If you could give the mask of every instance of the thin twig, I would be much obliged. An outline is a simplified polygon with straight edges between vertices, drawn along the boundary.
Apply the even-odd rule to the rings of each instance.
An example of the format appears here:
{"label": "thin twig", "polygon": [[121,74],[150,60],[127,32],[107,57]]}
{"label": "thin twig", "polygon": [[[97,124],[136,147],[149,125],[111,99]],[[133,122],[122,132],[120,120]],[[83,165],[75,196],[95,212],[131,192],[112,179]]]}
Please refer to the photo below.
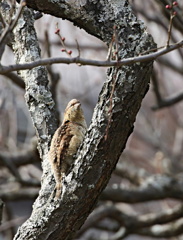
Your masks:
{"label": "thin twig", "polygon": [[120,60],[119,59],[119,51],[118,53],[119,49],[118,35],[116,29],[116,25],[113,27],[114,31],[114,35],[115,49],[115,53],[116,61]]}
{"label": "thin twig", "polygon": [[106,141],[108,137],[109,126],[110,127],[112,119],[112,110],[113,96],[116,84],[117,75],[118,67],[116,70],[116,73],[114,73],[114,77],[112,85],[112,89],[111,94],[109,99],[110,103],[109,109],[108,112],[109,116],[108,121],[108,123],[106,127],[105,138]]}
{"label": "thin twig", "polygon": [[[144,11],[143,7],[141,8],[137,8],[136,6],[135,10],[142,15],[149,21],[154,22],[163,28],[167,34],[168,29],[167,28],[168,23],[167,25],[166,21],[165,23],[164,20],[161,15],[156,12],[156,15],[154,15],[154,12],[152,16],[145,11]],[[177,36],[175,36],[172,34],[171,33],[171,38],[173,42],[177,42],[176,37]],[[178,16],[176,14],[176,18],[175,18],[173,23],[175,24],[176,21]],[[182,58],[182,51],[179,50],[179,53]],[[147,51],[143,53],[143,54],[145,53],[146,55],[148,51]],[[176,11],[177,13],[177,8]],[[179,13],[178,15],[180,15]]]}
{"label": "thin twig", "polygon": [[116,25],[114,25],[113,29],[113,33],[111,41],[109,45],[107,56],[106,60],[108,60],[108,61],[113,59],[112,52],[114,44],[115,42],[115,54],[117,54],[117,56],[115,55],[116,60],[118,60],[118,39],[116,29]]}
{"label": "thin twig", "polygon": [[81,50],[78,42],[77,39],[75,40],[76,42],[78,53],[78,57],[82,56],[81,55]]}
{"label": "thin twig", "polygon": [[153,70],[151,81],[152,80],[153,85],[153,89],[156,97],[157,105],[159,105],[162,101],[161,95],[159,90],[159,86],[157,78],[157,76]]}
{"label": "thin twig", "polygon": [[[115,72],[114,77],[112,85],[112,89],[111,94],[109,99],[110,103],[108,114],[109,114],[108,123],[106,128],[105,139],[106,141],[108,137],[109,126],[110,128],[112,117],[112,110],[113,96],[116,84],[117,74],[118,68],[117,66],[116,73]],[[115,52],[114,52],[117,63],[119,60],[119,56],[118,52],[119,46],[118,37],[116,29],[116,25],[114,25],[113,29],[114,31],[112,39],[111,44],[109,51],[111,52],[108,53],[107,60],[109,57],[109,60],[111,55],[113,44],[115,44]]]}
{"label": "thin twig", "polygon": [[170,16],[170,19],[168,31],[168,37],[166,45],[168,48],[169,46],[171,35],[172,27],[173,23],[173,19],[175,16],[173,13],[173,11]]}
{"label": "thin twig", "polygon": [[[58,83],[61,77],[59,73],[55,71],[54,70],[52,66],[50,65],[51,66],[47,66],[48,74],[49,72],[51,84],[50,89],[51,90],[53,99],[54,99],[56,112],[58,118],[59,120],[59,113],[58,109],[57,100],[56,96],[57,96],[56,92]],[[48,31],[45,31],[45,43],[46,47],[45,45],[46,52],[48,57],[51,57],[51,44],[49,36]]]}
{"label": "thin twig", "polygon": [[56,28],[55,35],[56,33],[59,37],[62,47],[63,45],[63,49],[61,49],[61,51],[66,53],[69,57],[71,57],[72,51],[71,50],[67,50],[67,48],[65,44],[65,37],[62,37],[60,31],[60,29],[58,27],[58,23],[56,24]]}

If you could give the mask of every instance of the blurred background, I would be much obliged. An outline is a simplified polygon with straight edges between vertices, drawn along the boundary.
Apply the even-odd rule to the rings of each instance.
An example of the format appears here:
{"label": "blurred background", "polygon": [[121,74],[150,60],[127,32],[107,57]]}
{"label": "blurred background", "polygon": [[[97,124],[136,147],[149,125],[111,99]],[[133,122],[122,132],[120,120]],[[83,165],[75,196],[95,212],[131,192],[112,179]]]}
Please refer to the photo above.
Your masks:
{"label": "blurred background", "polygon": [[[157,59],[154,64],[154,70],[151,80],[150,89],[143,101],[142,106],[137,117],[134,130],[128,141],[127,145],[112,176],[108,187],[119,187],[125,189],[132,189],[137,188],[150,177],[154,175],[183,176],[183,101],[183,50],[179,49]],[[25,102],[23,85],[11,76],[7,77],[0,75],[0,197],[5,203],[2,225],[0,227],[0,240],[12,240],[18,226],[22,224],[31,214],[32,205],[39,191],[42,171],[39,156],[37,150],[35,133],[29,113]],[[58,117],[61,121],[65,107],[70,99],[77,97],[81,102],[89,126],[98,96],[106,77],[106,68],[58,64],[48,67],[50,85],[58,113]],[[80,53],[83,58],[103,60],[107,58],[107,48],[104,43],[78,28],[71,23],[48,15],[43,15],[43,17],[37,20],[35,25],[43,58],[68,56],[62,49],[59,37],[55,33],[57,23],[68,51],[72,50],[72,56],[76,56]],[[138,18],[142,20],[147,27],[147,31],[151,33],[158,47],[166,45],[170,20],[170,11],[165,6],[174,2],[167,0],[130,0],[131,5]],[[107,205],[114,206],[119,210],[130,215],[138,216],[151,213],[157,213],[179,206],[180,201],[167,199],[130,204],[123,202],[115,202],[106,199],[99,202],[92,216],[95,216],[99,208]],[[77,239],[123,239],[113,237],[122,227],[115,217],[107,217],[101,214],[93,224],[89,217],[85,225],[78,234]],[[183,2],[179,0],[174,6],[175,15],[170,39],[170,43],[174,43],[183,39]],[[15,62],[11,49],[7,47],[1,63],[8,65]],[[149,234],[133,233],[133,231],[123,238],[126,239],[151,239],[155,237]],[[179,237],[174,236],[169,239],[183,239],[180,232]]]}

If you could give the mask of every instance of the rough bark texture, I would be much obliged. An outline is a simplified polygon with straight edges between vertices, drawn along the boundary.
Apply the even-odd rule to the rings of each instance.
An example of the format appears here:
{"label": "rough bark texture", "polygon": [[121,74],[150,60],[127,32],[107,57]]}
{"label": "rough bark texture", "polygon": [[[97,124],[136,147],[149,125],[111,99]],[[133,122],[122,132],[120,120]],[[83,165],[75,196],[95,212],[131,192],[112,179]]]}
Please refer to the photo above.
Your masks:
{"label": "rough bark texture", "polygon": [[[78,153],[77,159],[72,171],[66,178],[63,187],[62,197],[60,201],[54,202],[51,196],[54,186],[54,182],[47,157],[47,153],[51,134],[53,129],[55,129],[55,120],[52,120],[53,104],[49,90],[47,86],[48,83],[44,67],[39,67],[32,70],[21,71],[21,76],[25,79],[26,87],[26,100],[38,135],[40,152],[43,159],[43,169],[42,186],[39,197],[34,204],[32,215],[19,229],[14,239],[19,240],[37,239],[41,240],[52,239],[60,239],[65,240],[72,239],[75,233],[82,225],[93,208],[101,192],[107,183],[130,134],[133,130],[133,125],[142,100],[146,93],[148,88],[149,80],[152,69],[152,62],[140,64],[138,63],[132,65],[119,68],[110,68],[107,73],[107,78],[101,91],[98,102],[95,108],[91,124],[84,141]],[[120,58],[125,58],[137,55],[151,48],[155,48],[151,36],[147,33],[143,24],[136,19],[131,10],[127,2],[122,0],[98,1],[91,0],[81,6],[75,4],[81,2],[71,0],[63,1],[27,0],[29,6],[47,13],[70,20],[90,33],[98,37],[109,44],[112,38],[114,24],[116,28],[119,49],[118,54]],[[33,14],[32,10],[26,9],[14,32],[15,38],[15,42],[14,47],[18,63],[33,61],[40,57],[39,49],[35,32],[33,26]]]}
{"label": "rough bark texture", "polygon": [[[41,158],[44,158],[45,154],[47,156],[49,143],[51,136],[54,132],[56,127],[56,121],[54,115],[54,103],[48,85],[49,83],[47,75],[47,71],[45,67],[41,66],[30,70],[21,71],[19,73],[25,82],[25,91],[26,89],[25,97],[37,134],[39,142],[38,146]],[[36,33],[34,27],[34,16],[33,11],[26,9],[23,13],[22,17],[19,20],[17,26],[14,30],[14,41],[12,45],[15,55],[17,63],[34,62],[33,61],[40,59],[40,50]]]}

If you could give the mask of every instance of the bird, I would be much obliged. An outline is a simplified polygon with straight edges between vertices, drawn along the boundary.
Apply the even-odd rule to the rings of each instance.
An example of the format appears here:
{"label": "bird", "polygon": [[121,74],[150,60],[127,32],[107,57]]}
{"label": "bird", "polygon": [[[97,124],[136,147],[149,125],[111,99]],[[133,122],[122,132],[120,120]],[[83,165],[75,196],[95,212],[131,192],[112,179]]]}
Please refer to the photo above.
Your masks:
{"label": "bird", "polygon": [[55,192],[56,190],[55,197],[56,199],[60,198],[62,191],[62,183],[63,179],[67,174],[69,169],[74,161],[75,155],[77,151],[83,140],[87,130],[87,126],[82,108],[81,107],[81,103],[76,99],[72,99],[68,104],[65,110],[63,120],[61,125],[55,132],[51,141],[49,153],[49,159],[56,184],[55,187]]}

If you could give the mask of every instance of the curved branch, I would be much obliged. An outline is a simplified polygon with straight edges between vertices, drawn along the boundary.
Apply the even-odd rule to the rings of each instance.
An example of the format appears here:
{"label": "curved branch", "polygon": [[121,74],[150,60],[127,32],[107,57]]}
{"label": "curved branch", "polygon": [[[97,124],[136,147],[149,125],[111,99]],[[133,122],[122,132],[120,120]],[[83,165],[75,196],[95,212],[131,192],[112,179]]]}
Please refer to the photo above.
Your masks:
{"label": "curved branch", "polygon": [[[110,218],[117,221],[121,226],[120,230],[114,235],[109,239],[114,239],[116,235],[120,234],[120,238],[118,239],[121,239],[124,234],[127,235],[137,233],[143,233],[144,230],[144,235],[145,235],[146,229],[145,230],[143,228],[151,227],[151,226],[159,224],[165,224],[183,217],[183,205],[179,205],[175,207],[172,209],[168,209],[164,211],[157,213],[146,214],[139,216],[135,216],[124,213],[113,205],[102,205],[94,210],[93,212],[87,220],[84,226],[79,232],[80,235],[86,231],[88,229],[95,226],[97,222],[105,218]],[[161,227],[163,228],[167,225],[165,225]]]}
{"label": "curved branch", "polygon": [[153,110],[157,110],[167,107],[171,106],[177,103],[178,103],[183,100],[183,92],[179,93],[174,94],[167,98],[162,99],[162,98],[158,101],[158,105],[157,106],[153,106],[152,109]]}
{"label": "curved branch", "polygon": [[40,162],[40,158],[38,154],[37,147],[37,140],[36,142],[32,142],[31,146],[29,148],[21,150],[22,151],[12,153],[8,152],[0,152],[0,167],[6,165],[6,161],[7,163],[9,160],[10,164],[12,162],[14,166],[18,167],[24,165],[37,162]]}
{"label": "curved branch", "polygon": [[168,238],[178,236],[182,234],[183,232],[183,218],[180,219],[172,223],[167,224],[162,226],[157,225],[150,228],[140,230],[135,233],[137,233],[141,235],[143,235],[158,238]]}

